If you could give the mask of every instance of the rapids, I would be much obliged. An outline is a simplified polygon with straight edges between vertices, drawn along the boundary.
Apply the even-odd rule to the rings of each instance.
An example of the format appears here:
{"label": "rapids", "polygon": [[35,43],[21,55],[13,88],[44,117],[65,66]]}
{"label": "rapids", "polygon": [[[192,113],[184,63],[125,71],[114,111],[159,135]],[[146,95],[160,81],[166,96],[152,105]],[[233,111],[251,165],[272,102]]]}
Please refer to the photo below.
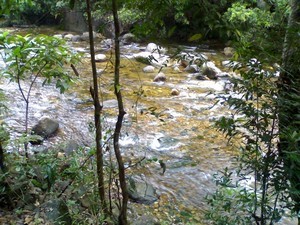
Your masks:
{"label": "rapids", "polygon": [[[204,199],[207,194],[212,193],[215,189],[213,175],[219,170],[232,165],[232,160],[237,150],[232,144],[228,144],[227,139],[214,128],[214,120],[223,115],[229,115],[230,111],[218,104],[214,106],[216,95],[223,92],[227,78],[215,80],[197,80],[193,75],[186,72],[180,67],[180,72],[176,71],[171,67],[163,68],[162,72],[167,76],[166,82],[152,82],[159,69],[155,69],[155,73],[144,73],[142,69],[147,66],[132,59],[132,55],[145,50],[146,44],[134,44],[122,46],[121,75],[121,89],[123,94],[126,113],[120,141],[121,149],[127,165],[144,157],[149,161],[133,172],[141,174],[143,178],[152,184],[160,196],[159,200],[151,206],[141,206],[135,207],[142,216],[145,210],[150,211],[158,218],[167,218],[177,224],[178,218],[184,215],[191,215],[194,219],[199,220],[206,206]],[[93,106],[89,91],[92,80],[89,58],[83,57],[81,63],[76,66],[80,75],[69,90],[65,94],[60,94],[53,84],[41,87],[43,80],[39,79],[33,89],[30,104],[30,125],[33,126],[41,117],[46,116],[57,119],[60,124],[59,134],[45,141],[43,145],[35,148],[42,150],[65,141],[74,140],[82,146],[93,146],[93,135],[89,130],[89,125],[93,123]],[[97,69],[103,71],[99,75],[99,83],[101,91],[101,99],[103,103],[103,120],[105,131],[110,135],[116,121],[117,105],[112,89],[113,66],[111,62],[113,59],[110,48],[96,41],[96,52],[105,54],[109,60],[97,63]],[[10,83],[6,80],[1,80],[0,88],[6,93],[9,107],[9,112],[5,120],[11,130],[12,139],[16,139],[23,132],[25,105],[15,83]],[[179,46],[186,52],[197,51],[205,55],[224,71],[229,70],[220,66],[226,58],[220,49],[212,49],[208,47],[199,48],[188,46]],[[88,55],[88,42],[69,43],[75,51],[83,52]],[[158,162],[150,159],[161,159],[167,165],[164,175]],[[171,95],[171,90],[175,88],[179,91],[179,95],[175,96]],[[174,51],[174,46],[166,47],[168,51]],[[57,33],[57,31],[49,29],[47,33]],[[134,202],[128,208],[134,207]]]}

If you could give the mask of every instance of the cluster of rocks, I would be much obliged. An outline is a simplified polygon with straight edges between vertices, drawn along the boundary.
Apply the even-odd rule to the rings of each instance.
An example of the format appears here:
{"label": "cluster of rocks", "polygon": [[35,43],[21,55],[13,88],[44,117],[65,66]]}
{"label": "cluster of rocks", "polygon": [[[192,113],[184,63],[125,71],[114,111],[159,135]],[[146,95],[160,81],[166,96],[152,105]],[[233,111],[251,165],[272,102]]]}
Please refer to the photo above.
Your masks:
{"label": "cluster of rocks", "polygon": [[[167,78],[166,74],[161,70],[168,67],[172,68],[173,72],[179,73],[183,72],[188,74],[198,80],[217,80],[220,78],[228,77],[229,74],[220,70],[213,61],[210,61],[208,57],[204,54],[200,53],[194,53],[182,52],[178,55],[176,60],[171,59],[166,53],[166,49],[154,43],[149,43],[144,51],[134,54],[133,53],[133,58],[140,62],[147,64],[143,69],[143,73],[156,74],[153,79],[153,82],[166,82]],[[232,56],[234,52],[233,48],[228,47],[224,49],[224,54],[227,56]],[[171,89],[171,95],[178,95],[181,93],[176,89]],[[223,66],[228,65],[225,63],[231,63],[231,61],[226,61]],[[228,67],[232,65],[230,64]]]}
{"label": "cluster of rocks", "polygon": [[[66,39],[64,40],[75,42],[85,41],[89,41],[89,32],[85,32],[81,34],[76,34],[68,33],[58,34],[54,35],[54,37],[59,38]],[[99,33],[93,32],[93,37],[96,41],[96,39],[100,40],[105,38]]]}

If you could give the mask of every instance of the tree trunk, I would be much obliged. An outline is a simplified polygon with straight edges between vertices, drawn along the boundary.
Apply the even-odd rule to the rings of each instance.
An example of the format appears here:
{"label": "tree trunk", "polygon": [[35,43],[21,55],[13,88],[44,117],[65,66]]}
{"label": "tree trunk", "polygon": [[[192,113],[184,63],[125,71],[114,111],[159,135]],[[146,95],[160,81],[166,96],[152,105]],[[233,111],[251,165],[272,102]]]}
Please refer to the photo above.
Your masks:
{"label": "tree trunk", "polygon": [[4,151],[1,141],[0,142],[0,169],[4,172],[5,172],[4,157]]}
{"label": "tree trunk", "polygon": [[104,176],[103,167],[103,151],[101,143],[102,137],[102,130],[101,117],[102,107],[99,100],[99,95],[97,77],[96,65],[95,58],[94,41],[92,23],[91,11],[90,0],[86,0],[87,10],[88,21],[89,35],[90,48],[91,60],[92,71],[93,81],[93,87],[90,87],[90,89],[94,104],[94,120],[96,131],[96,135],[95,139],[96,143],[96,160],[97,166],[98,186],[98,190],[101,202],[102,209],[106,217],[108,216],[108,211],[105,196]]}
{"label": "tree trunk", "polygon": [[[290,182],[290,194],[294,204],[294,209],[299,217],[300,209],[300,143],[299,139],[300,135],[299,127],[300,121],[299,117],[300,113],[300,44],[299,40],[300,22],[300,0],[291,0],[290,3],[291,9],[291,13],[289,17],[288,25],[285,38],[282,57],[282,69],[278,85],[279,91],[279,129],[280,137],[279,150],[283,160],[287,176]],[[298,216],[298,224],[300,224],[300,219]]]}
{"label": "tree trunk", "polygon": [[125,114],[122,97],[120,84],[119,80],[120,76],[120,50],[119,41],[120,31],[118,15],[117,10],[117,0],[112,0],[112,7],[114,20],[115,34],[115,67],[114,84],[115,94],[117,98],[119,112],[117,121],[114,133],[114,139],[113,141],[115,154],[117,159],[119,170],[119,177],[122,194],[122,203],[119,216],[119,225],[127,225],[127,211],[128,195],[125,174],[125,170],[123,161],[119,145],[119,139],[122,126],[123,119]]}

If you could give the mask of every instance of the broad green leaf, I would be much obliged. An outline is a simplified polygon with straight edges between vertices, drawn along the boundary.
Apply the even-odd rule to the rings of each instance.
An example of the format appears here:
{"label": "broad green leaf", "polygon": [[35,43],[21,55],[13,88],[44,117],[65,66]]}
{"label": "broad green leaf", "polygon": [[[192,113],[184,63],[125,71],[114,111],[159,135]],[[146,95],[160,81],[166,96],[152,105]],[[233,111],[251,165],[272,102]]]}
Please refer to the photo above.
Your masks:
{"label": "broad green leaf", "polygon": [[200,40],[202,38],[202,34],[198,33],[199,34],[195,34],[188,39],[188,41],[190,41],[191,42]]}

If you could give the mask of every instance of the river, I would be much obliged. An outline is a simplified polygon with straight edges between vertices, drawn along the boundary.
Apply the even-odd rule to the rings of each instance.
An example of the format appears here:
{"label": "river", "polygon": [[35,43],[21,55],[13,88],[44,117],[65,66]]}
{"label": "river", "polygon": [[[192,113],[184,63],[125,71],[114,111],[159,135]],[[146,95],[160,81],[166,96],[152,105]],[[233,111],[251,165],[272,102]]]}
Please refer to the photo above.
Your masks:
{"label": "river", "polygon": [[[214,121],[222,115],[229,115],[230,111],[220,105],[214,105],[216,95],[224,92],[224,88],[227,78],[222,78],[215,80],[199,80],[192,74],[185,71],[179,65],[179,70],[174,70],[171,65],[161,70],[167,77],[166,82],[152,82],[159,71],[157,67],[153,73],[143,73],[145,65],[133,59],[132,55],[145,51],[147,44],[134,44],[122,46],[121,75],[121,82],[126,114],[120,143],[126,165],[145,157],[149,162],[134,171],[154,186],[160,198],[157,202],[150,206],[135,206],[133,202],[128,208],[134,207],[140,211],[141,216],[146,209],[159,219],[172,221],[177,224],[178,218],[187,215],[194,217],[195,221],[200,221],[206,206],[204,199],[206,195],[214,192],[215,186],[213,179],[213,175],[227,166],[231,166],[232,159],[237,151],[232,144],[228,143],[224,135],[217,131],[214,126]],[[37,147],[41,150],[68,140],[73,140],[83,146],[90,146],[94,137],[89,130],[89,126],[93,121],[93,107],[89,91],[91,83],[91,71],[88,57],[83,57],[81,63],[76,66],[81,76],[75,80],[75,84],[65,94],[60,94],[53,84],[40,88],[43,81],[38,79],[36,86],[33,90],[30,105],[30,126],[34,124],[44,115],[58,120],[60,124],[59,134],[49,139],[41,146]],[[107,131],[113,129],[117,113],[116,102],[112,89],[113,66],[108,59],[103,62],[97,63],[97,70],[103,70],[99,76],[99,80],[103,110],[104,126]],[[15,84],[2,81],[0,87],[7,95],[9,108],[9,113],[5,121],[10,127],[13,139],[17,138],[23,131],[25,106]],[[213,49],[208,46],[198,48],[191,46],[180,46],[183,52],[204,54],[222,70],[231,73],[227,68],[223,67],[221,62],[227,59],[221,49]],[[88,54],[88,42],[78,42],[69,44],[76,50]],[[101,42],[96,42],[96,51],[110,57],[110,49]],[[163,160],[166,165],[166,170],[163,175],[159,162],[151,159]],[[63,33],[52,29],[34,31],[34,32]],[[175,51],[174,45],[166,47],[167,52]],[[171,95],[172,89],[176,89],[180,95]]]}

